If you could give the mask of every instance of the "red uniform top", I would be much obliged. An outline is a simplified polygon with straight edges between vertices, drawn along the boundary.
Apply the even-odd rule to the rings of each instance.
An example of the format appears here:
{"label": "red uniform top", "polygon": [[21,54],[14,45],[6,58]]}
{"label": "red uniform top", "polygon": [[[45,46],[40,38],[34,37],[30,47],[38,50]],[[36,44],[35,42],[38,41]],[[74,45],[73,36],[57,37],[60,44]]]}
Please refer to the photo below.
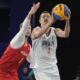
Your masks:
{"label": "red uniform top", "polygon": [[20,64],[26,60],[26,57],[27,55],[30,51],[30,47],[29,43],[24,43],[24,44],[21,48],[17,49],[13,49],[10,45],[8,47],[4,53],[1,59],[0,60],[0,67],[1,71],[5,71],[4,72],[6,71],[11,73],[12,71],[12,73],[16,71],[17,71],[18,68]]}

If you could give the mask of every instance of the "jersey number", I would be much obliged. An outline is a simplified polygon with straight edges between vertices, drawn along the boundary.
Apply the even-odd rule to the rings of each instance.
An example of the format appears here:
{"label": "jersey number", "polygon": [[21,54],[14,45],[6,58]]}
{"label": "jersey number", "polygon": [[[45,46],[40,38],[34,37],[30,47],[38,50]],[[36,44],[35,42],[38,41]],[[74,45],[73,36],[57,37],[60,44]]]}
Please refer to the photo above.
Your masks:
{"label": "jersey number", "polygon": [[48,48],[48,54],[50,54],[51,50],[51,48]]}

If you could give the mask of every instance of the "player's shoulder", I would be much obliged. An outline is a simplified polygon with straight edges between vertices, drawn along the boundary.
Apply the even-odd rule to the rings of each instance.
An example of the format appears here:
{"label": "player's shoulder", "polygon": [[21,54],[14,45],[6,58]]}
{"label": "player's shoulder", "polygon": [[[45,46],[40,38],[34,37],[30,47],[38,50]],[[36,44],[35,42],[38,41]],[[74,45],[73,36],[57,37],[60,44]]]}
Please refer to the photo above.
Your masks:
{"label": "player's shoulder", "polygon": [[40,27],[38,26],[34,28],[33,31],[36,31],[40,29]]}
{"label": "player's shoulder", "polygon": [[52,30],[54,31],[56,28],[55,27],[51,27]]}
{"label": "player's shoulder", "polygon": [[62,30],[60,28],[56,28],[55,31],[56,32],[58,32]]}
{"label": "player's shoulder", "polygon": [[32,34],[33,34],[41,29],[38,25],[37,27],[32,30]]}
{"label": "player's shoulder", "polygon": [[13,49],[10,44],[9,44],[4,52],[8,53],[12,51],[13,51]]}

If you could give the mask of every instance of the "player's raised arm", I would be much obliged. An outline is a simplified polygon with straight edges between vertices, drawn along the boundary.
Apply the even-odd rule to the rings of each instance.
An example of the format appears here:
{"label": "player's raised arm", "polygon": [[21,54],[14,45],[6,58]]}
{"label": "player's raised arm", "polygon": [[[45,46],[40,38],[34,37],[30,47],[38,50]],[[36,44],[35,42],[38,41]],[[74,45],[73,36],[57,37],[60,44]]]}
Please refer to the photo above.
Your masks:
{"label": "player's raised arm", "polygon": [[30,21],[33,14],[35,14],[38,9],[40,5],[40,2],[36,3],[37,4],[34,3],[31,9],[25,19],[22,24],[22,28],[20,30],[12,40],[10,43],[11,47],[14,48],[19,48],[23,46],[21,45],[23,45],[25,40],[25,36],[28,38],[30,36],[26,36],[27,34],[27,32],[30,28],[31,30],[30,25]]}
{"label": "player's raised arm", "polygon": [[70,19],[71,13],[68,14],[68,20],[67,18],[64,30],[59,29],[61,28],[56,28],[55,31],[57,36],[62,38],[66,38],[69,37],[70,31]]}

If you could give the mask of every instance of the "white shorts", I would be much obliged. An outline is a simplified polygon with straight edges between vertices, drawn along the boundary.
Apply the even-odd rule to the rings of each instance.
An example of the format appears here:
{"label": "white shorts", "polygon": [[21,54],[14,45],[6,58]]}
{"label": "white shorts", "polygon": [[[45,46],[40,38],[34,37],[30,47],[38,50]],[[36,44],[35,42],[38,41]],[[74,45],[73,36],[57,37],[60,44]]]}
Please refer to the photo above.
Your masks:
{"label": "white shorts", "polygon": [[33,69],[36,80],[60,80],[59,72],[58,69],[55,68],[54,72],[53,69],[42,70],[38,69]]}

